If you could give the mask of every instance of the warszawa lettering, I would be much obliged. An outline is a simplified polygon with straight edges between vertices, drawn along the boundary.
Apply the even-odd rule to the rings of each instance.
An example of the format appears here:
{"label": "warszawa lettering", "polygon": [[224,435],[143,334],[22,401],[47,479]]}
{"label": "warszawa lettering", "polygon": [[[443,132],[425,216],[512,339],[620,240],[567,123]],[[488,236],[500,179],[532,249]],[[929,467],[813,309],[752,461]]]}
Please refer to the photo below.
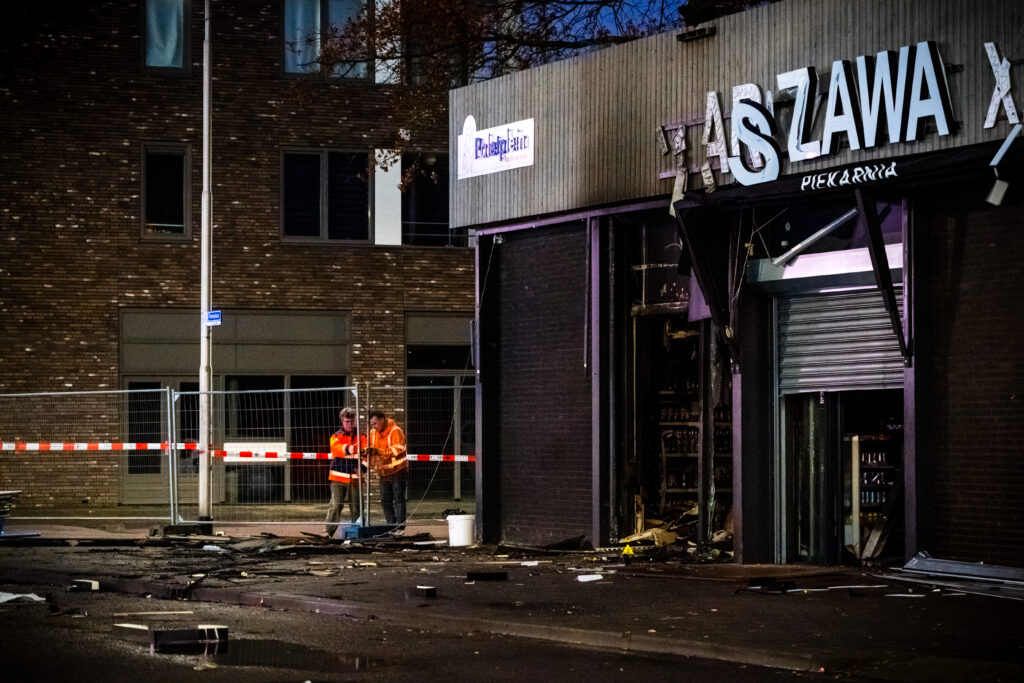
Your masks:
{"label": "warszawa lettering", "polygon": [[[859,56],[852,63],[848,60],[834,60],[828,80],[828,96],[824,106],[822,131],[819,138],[811,139],[817,112],[818,78],[815,67],[810,66],[776,75],[779,91],[793,91],[794,109],[786,141],[789,161],[793,163],[834,154],[844,139],[853,151],[881,145],[883,136],[888,144],[917,141],[922,134],[927,121],[933,121],[938,135],[949,135],[953,122],[951,100],[943,62],[934,41],[925,41],[893,51],[882,51],[873,56]],[[722,157],[721,168],[732,172],[738,182],[746,186],[776,180],[781,171],[782,153],[769,91],[766,106],[762,105],[758,85],[744,84],[733,89],[748,96],[734,102],[731,120],[732,154],[724,154],[726,141],[721,134],[711,135],[706,129],[703,141],[707,148],[707,155]],[[811,174],[802,179],[802,189],[821,189],[891,177],[896,173],[894,164],[869,164],[843,172]],[[706,120],[712,122],[711,129],[722,125],[717,93],[708,92]]]}

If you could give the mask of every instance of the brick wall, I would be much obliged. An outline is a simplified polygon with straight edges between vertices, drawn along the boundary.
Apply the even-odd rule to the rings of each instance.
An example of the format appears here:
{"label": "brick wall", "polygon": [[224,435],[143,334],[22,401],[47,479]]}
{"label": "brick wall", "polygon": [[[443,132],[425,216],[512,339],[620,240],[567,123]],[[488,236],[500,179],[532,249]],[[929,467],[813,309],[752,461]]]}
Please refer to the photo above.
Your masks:
{"label": "brick wall", "polygon": [[1024,211],[1020,205],[995,209],[981,203],[965,207],[964,196],[983,196],[987,188],[951,188],[945,195],[957,198],[958,205],[933,207],[937,191],[920,208],[915,239],[928,260],[918,272],[921,288],[917,313],[924,323],[919,335],[917,376],[925,378],[918,405],[920,443],[917,452],[920,481],[920,548],[939,558],[1024,566],[1024,409],[1024,365],[1018,344],[1024,335],[1024,300],[1019,293],[1024,271],[1020,255],[1024,254]]}
{"label": "brick wall", "polygon": [[[203,2],[191,2],[191,69],[184,75],[153,73],[142,68],[142,15],[139,1],[3,3],[0,9],[0,105],[5,113],[0,119],[0,167],[2,246],[0,253],[0,393],[119,389],[118,310],[125,307],[199,307]],[[404,316],[406,311],[473,311],[473,259],[471,249],[284,243],[280,240],[281,149],[294,146],[368,151],[388,144],[403,119],[385,110],[384,86],[342,81],[298,99],[294,80],[282,76],[281,9],[277,0],[223,0],[213,4],[213,302],[215,307],[280,310],[347,310],[352,312],[352,381],[396,381],[404,377]],[[190,153],[192,237],[185,240],[148,239],[141,236],[142,150],[146,144],[187,144]],[[83,489],[106,501],[116,500],[116,463],[113,457],[81,472],[73,492],[53,499],[79,506]],[[39,490],[34,482],[53,478],[52,468],[42,459],[0,457],[0,485]],[[441,131],[422,146],[444,150],[447,134]]]}
{"label": "brick wall", "polygon": [[495,258],[501,295],[490,300],[500,307],[497,329],[484,330],[487,346],[495,350],[501,378],[496,401],[486,407],[485,429],[499,429],[501,531],[504,542],[542,544],[591,533],[592,485],[590,372],[583,366],[584,355],[586,295],[586,242],[581,223],[566,227],[551,227],[507,235]]}

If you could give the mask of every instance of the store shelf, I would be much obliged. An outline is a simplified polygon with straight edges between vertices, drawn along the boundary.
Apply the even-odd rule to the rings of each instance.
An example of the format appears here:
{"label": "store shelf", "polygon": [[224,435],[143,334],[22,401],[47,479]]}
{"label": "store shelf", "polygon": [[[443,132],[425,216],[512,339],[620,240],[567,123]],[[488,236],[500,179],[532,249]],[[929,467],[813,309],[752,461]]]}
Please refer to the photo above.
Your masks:
{"label": "store shelf", "polygon": [[668,493],[697,493],[699,489],[695,488],[667,488],[666,491]]}
{"label": "store shelf", "polygon": [[669,458],[673,457],[676,458],[694,458],[698,457],[698,453],[674,453],[666,452],[664,457]]}
{"label": "store shelf", "polygon": [[699,427],[699,422],[695,421],[659,421],[658,424],[659,426],[672,427],[684,426],[695,427]]}

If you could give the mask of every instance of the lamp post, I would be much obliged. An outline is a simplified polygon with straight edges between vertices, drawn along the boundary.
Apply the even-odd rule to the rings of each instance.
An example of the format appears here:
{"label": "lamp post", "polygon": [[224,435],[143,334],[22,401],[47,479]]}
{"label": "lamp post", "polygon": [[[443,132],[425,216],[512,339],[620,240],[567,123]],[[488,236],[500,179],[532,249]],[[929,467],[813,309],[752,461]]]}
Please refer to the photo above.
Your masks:
{"label": "lamp post", "polygon": [[211,227],[212,200],[211,191],[212,168],[211,137],[211,120],[210,0],[204,1],[203,81],[203,179],[201,213],[201,321],[199,401],[199,452],[198,517],[201,522],[212,522],[211,493],[212,462],[210,452],[212,432],[211,407],[212,371],[211,362],[212,328],[207,323],[211,300],[212,250]]}

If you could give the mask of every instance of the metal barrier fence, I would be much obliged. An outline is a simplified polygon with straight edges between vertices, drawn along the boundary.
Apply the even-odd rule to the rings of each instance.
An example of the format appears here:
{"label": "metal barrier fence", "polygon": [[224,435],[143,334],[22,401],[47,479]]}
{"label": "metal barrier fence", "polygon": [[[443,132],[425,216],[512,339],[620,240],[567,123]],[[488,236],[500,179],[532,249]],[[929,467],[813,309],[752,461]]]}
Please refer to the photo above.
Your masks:
{"label": "metal barrier fence", "polygon": [[[395,420],[405,432],[409,457],[408,518],[442,519],[445,509],[460,508],[470,513],[475,507],[475,386],[459,377],[435,378],[422,386],[396,385],[366,387],[363,399],[367,405],[367,415],[379,410]],[[382,519],[378,508],[371,511],[371,518]]]}
{"label": "metal barrier fence", "polygon": [[167,435],[171,396],[169,389],[11,394],[0,396],[0,488],[19,491],[11,519],[136,519],[165,520],[170,519],[172,494],[169,462],[172,450]]}
{"label": "metal barrier fence", "polygon": [[[210,502],[213,522],[252,524],[309,524],[322,526],[331,489],[328,480],[330,436],[339,428],[338,412],[343,405],[358,409],[360,433],[368,434],[370,412],[381,409],[401,425],[408,438],[409,468],[408,519],[443,519],[444,510],[460,507],[470,512],[475,504],[473,386],[456,377],[437,384],[436,377],[425,386],[363,387],[363,397],[356,387],[210,392],[213,436]],[[164,389],[0,395],[0,489],[22,490],[11,519],[127,519],[199,522],[199,393]],[[362,523],[383,524],[377,476],[363,477]]]}

